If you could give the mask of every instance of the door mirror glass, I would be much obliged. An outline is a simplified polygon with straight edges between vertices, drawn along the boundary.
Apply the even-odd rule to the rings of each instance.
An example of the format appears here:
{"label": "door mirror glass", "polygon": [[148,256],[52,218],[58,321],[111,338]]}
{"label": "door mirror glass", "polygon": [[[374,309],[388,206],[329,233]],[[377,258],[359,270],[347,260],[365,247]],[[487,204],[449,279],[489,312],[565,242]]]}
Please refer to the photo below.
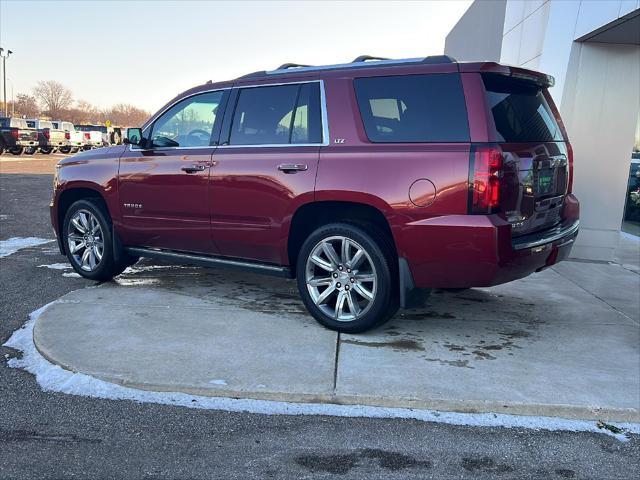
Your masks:
{"label": "door mirror glass", "polygon": [[123,142],[127,144],[137,145],[141,145],[142,141],[142,132],[140,128],[128,128],[126,137]]}

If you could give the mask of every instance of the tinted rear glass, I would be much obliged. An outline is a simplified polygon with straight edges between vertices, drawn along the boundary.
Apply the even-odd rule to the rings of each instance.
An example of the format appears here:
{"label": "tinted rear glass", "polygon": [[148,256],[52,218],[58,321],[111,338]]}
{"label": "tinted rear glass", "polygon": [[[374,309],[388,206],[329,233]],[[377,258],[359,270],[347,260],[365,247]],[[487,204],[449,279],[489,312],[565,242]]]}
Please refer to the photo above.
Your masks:
{"label": "tinted rear glass", "polygon": [[563,137],[552,111],[543,93],[543,87],[533,84],[533,83],[496,74],[483,74],[488,104],[493,116],[498,137],[496,141],[510,142],[561,141]]}
{"label": "tinted rear glass", "polygon": [[461,84],[460,74],[450,74],[436,74],[359,78],[354,80],[357,99],[367,135],[370,141],[380,143],[437,142],[469,142],[469,134],[466,107]]}
{"label": "tinted rear glass", "polygon": [[322,141],[319,83],[311,83],[245,88],[240,90],[233,119],[230,137],[230,145],[296,144],[316,144]]}

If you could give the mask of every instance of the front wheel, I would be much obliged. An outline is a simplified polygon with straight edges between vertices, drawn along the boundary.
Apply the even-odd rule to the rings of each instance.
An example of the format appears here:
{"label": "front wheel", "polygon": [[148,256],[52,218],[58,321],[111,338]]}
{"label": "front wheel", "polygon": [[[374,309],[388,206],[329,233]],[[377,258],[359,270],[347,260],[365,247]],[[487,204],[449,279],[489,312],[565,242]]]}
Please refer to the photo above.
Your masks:
{"label": "front wheel", "polygon": [[387,247],[387,242],[377,241],[365,230],[349,224],[336,223],[321,227],[311,234],[303,244],[297,262],[297,282],[299,291],[305,306],[318,322],[330,329],[347,333],[363,332],[386,322],[397,310],[398,306],[393,287],[393,258]]}
{"label": "front wheel", "polygon": [[106,281],[121,273],[129,265],[125,260],[115,262],[111,223],[108,213],[99,200],[93,199],[86,199],[75,202],[67,211],[64,220],[61,234],[65,240],[65,248],[69,261],[76,272],[86,278],[98,281]]}
{"label": "front wheel", "polygon": [[71,152],[71,148],[69,147],[60,147],[59,152],[65,154],[69,154]]}
{"label": "front wheel", "polygon": [[21,147],[15,147],[10,150],[10,154],[11,153],[14,155],[18,156],[22,154],[24,150],[24,147],[20,146]]}
{"label": "front wheel", "polygon": [[32,147],[28,147],[24,150],[24,154],[27,155],[33,155],[36,153],[37,149],[38,148]]}
{"label": "front wheel", "polygon": [[43,154],[51,154],[53,150],[53,148],[49,147],[40,147],[40,152]]}

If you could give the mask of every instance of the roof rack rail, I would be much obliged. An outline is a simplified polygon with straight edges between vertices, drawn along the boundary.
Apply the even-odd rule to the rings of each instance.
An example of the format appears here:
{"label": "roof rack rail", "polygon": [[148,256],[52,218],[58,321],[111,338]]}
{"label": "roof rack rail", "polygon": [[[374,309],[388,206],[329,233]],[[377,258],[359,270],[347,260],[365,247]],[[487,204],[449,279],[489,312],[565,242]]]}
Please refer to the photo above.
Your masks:
{"label": "roof rack rail", "polygon": [[423,59],[420,63],[424,64],[428,64],[451,63],[455,63],[456,59],[448,55],[435,55],[431,56],[428,56]]}
{"label": "roof rack rail", "polygon": [[365,55],[361,55],[357,57],[350,63],[364,62],[368,60],[390,60],[389,58],[376,56]]}
{"label": "roof rack rail", "polygon": [[292,63],[286,63],[281,65],[276,69],[279,70],[293,68],[310,67],[311,65],[302,64]]}

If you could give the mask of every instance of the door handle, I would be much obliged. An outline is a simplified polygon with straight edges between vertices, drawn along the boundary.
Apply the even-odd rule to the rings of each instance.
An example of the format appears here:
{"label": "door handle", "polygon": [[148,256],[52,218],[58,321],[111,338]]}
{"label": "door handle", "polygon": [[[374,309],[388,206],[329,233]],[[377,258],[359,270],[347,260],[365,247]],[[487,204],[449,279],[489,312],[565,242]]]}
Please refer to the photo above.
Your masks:
{"label": "door handle", "polygon": [[187,173],[194,173],[200,171],[204,171],[207,167],[204,165],[194,165],[190,166],[186,166],[181,168],[181,170]]}
{"label": "door handle", "polygon": [[285,173],[289,173],[289,174],[298,172],[299,171],[304,171],[308,170],[308,166],[305,164],[282,164],[277,167],[279,171],[281,171]]}

